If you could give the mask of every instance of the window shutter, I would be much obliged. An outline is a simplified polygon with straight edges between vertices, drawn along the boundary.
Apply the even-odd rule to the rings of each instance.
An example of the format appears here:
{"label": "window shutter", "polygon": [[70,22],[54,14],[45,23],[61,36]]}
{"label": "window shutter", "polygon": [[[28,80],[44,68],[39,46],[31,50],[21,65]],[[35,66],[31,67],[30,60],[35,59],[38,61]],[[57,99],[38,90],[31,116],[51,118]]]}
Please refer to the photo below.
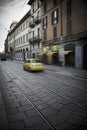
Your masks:
{"label": "window shutter", "polygon": [[54,12],[52,12],[52,16],[51,20],[52,20],[52,24],[53,26],[53,21],[54,17],[53,16],[54,16]]}
{"label": "window shutter", "polygon": [[59,10],[57,8],[57,24],[58,22],[59,18],[58,14],[59,16]]}

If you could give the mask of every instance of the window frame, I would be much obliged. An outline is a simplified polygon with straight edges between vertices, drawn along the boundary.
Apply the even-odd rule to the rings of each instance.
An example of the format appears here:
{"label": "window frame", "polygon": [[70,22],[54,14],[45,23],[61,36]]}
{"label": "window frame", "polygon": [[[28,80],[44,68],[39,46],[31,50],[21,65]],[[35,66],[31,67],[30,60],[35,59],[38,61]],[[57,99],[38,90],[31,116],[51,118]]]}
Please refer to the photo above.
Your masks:
{"label": "window frame", "polygon": [[47,17],[46,15],[43,19],[43,29],[46,29],[47,27]]}
{"label": "window frame", "polygon": [[52,25],[56,25],[58,22],[58,9],[57,9],[53,11],[52,14]]}

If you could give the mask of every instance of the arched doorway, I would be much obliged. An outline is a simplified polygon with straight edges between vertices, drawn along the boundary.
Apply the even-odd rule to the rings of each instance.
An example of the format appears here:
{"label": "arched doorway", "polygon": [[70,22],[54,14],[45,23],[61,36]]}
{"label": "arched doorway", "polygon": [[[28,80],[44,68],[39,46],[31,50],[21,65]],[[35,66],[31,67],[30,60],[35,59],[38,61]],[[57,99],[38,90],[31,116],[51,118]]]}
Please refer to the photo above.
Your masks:
{"label": "arched doorway", "polygon": [[58,53],[54,52],[56,53],[53,53],[52,58],[52,64],[57,65],[59,60],[58,61],[59,57],[58,59]]}

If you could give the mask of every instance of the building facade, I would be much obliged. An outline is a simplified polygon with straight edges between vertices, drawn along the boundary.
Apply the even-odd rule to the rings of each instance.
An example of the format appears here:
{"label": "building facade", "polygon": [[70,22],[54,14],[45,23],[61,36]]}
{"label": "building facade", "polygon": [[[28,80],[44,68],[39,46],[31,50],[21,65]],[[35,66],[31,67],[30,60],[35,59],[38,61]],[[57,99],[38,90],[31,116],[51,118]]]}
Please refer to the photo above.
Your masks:
{"label": "building facade", "polygon": [[30,42],[31,56],[33,58],[40,58],[40,54],[42,50],[42,33],[41,18],[41,1],[39,0],[29,0],[28,4],[31,6],[31,20],[29,24],[29,25],[31,29],[29,33],[30,37],[29,42]]}
{"label": "building facade", "polygon": [[13,27],[8,34],[7,38],[8,40],[8,48],[9,54],[10,54],[12,59],[19,60],[27,60],[25,59],[30,58],[30,46],[29,39],[29,35],[30,27],[29,29],[30,15],[30,10],[16,25],[16,26]]}
{"label": "building facade", "polygon": [[86,10],[87,5],[87,1],[85,0],[78,0],[80,1],[72,0],[51,0],[45,1],[47,0],[41,0],[42,4],[41,8],[42,16],[42,47],[43,53],[42,55],[45,63],[52,64],[56,64],[64,66],[69,66],[78,68],[82,68],[87,69],[87,17],[86,19],[87,13],[87,8]]}

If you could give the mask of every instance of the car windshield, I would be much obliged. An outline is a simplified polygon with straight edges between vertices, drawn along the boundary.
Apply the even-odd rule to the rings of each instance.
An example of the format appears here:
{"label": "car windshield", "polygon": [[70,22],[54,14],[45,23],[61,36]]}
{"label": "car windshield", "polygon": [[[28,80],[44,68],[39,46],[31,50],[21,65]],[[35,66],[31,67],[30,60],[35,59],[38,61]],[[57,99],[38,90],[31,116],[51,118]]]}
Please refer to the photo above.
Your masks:
{"label": "car windshield", "polygon": [[38,60],[32,60],[32,63],[37,63],[41,61]]}

